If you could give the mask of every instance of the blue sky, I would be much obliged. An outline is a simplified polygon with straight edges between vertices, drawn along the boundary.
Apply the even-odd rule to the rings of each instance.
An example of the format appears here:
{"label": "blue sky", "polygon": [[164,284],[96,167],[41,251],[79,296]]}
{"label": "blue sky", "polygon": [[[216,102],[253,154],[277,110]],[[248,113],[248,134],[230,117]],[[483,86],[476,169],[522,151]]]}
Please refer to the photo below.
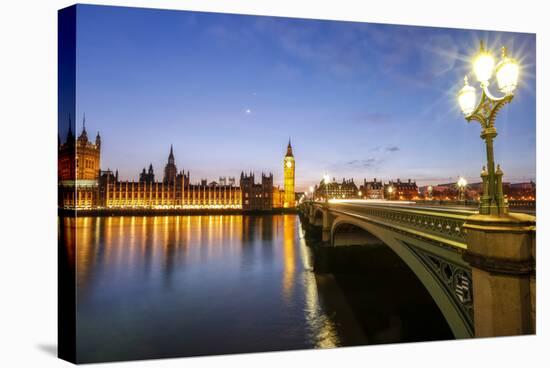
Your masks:
{"label": "blue sky", "polygon": [[528,34],[250,16],[85,5],[78,8],[77,41],[77,127],[80,132],[84,112],[89,136],[100,131],[102,138],[102,168],[119,169],[121,178],[136,179],[142,168],[152,163],[160,179],[172,143],[178,169],[190,170],[192,182],[204,177],[214,181],[220,176],[238,176],[241,171],[273,172],[277,184],[282,184],[282,161],[290,135],[296,159],[297,191],[319,181],[325,171],[338,178],[416,179],[421,184],[450,182],[461,175],[475,182],[486,157],[478,123],[466,123],[457,106],[456,94],[470,68],[470,60],[482,38],[497,55],[501,45],[507,46],[511,55],[522,61],[521,81],[512,104],[502,110],[497,120],[498,136],[495,143],[495,156],[505,172],[505,180],[514,182],[535,179],[535,35]]}

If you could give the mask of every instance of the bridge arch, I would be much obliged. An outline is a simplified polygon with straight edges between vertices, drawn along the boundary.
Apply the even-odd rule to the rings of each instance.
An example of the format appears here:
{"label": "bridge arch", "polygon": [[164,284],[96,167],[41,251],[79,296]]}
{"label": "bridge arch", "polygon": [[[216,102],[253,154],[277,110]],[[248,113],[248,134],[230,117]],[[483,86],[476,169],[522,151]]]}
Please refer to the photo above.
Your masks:
{"label": "bridge arch", "polygon": [[313,214],[314,212],[313,219],[313,225],[318,226],[323,226],[323,219],[324,214],[323,211],[319,208],[315,208]]}
{"label": "bridge arch", "polygon": [[[472,337],[473,333],[471,327],[462,314],[459,307],[449,296],[445,288],[416,254],[399,239],[394,232],[372,223],[349,216],[343,215],[337,215],[333,222],[330,233],[330,242],[331,246],[343,246],[354,241],[359,241],[359,244],[367,245],[372,244],[385,244],[405,263],[416,276],[424,286],[440,310],[448,324],[452,332],[456,338],[463,338]],[[363,233],[358,232],[357,229],[363,230]],[[348,234],[344,232],[351,230]]]}

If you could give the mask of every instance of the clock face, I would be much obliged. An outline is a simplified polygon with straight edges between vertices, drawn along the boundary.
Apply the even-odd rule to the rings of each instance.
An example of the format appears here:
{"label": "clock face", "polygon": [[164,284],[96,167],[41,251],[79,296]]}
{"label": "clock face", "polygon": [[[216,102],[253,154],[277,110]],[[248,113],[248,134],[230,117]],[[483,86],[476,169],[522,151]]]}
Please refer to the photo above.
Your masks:
{"label": "clock face", "polygon": [[292,166],[292,162],[291,161],[287,161],[286,164],[287,168],[291,168]]}

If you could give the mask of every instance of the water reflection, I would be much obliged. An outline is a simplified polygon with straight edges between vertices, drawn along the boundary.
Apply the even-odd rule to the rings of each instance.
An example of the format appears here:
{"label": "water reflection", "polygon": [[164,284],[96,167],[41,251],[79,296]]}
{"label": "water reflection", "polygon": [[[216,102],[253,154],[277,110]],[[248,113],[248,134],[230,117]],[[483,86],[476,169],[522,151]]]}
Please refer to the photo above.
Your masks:
{"label": "water reflection", "polygon": [[292,301],[292,294],[295,283],[295,256],[294,254],[296,245],[295,242],[296,238],[295,221],[294,222],[295,216],[283,215],[283,262],[284,266],[283,281],[283,295],[286,302],[290,304]]}
{"label": "water reflection", "polygon": [[316,279],[309,266],[307,248],[300,237],[299,220],[294,214],[268,216],[185,216],[76,218],[77,274],[78,355],[81,362],[263,351],[339,346],[341,342],[333,320],[326,313],[317,293]]}

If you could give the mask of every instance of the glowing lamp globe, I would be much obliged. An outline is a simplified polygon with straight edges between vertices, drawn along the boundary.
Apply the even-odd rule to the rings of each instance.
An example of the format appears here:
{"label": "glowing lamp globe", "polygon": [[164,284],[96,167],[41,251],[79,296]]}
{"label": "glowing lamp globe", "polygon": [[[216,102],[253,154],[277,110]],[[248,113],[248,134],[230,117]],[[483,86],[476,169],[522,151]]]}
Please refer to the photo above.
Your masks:
{"label": "glowing lamp globe", "polygon": [[463,88],[459,91],[458,96],[458,101],[461,109],[464,115],[468,116],[475,110],[476,100],[476,92],[474,88],[468,84],[468,80],[467,75],[464,79],[465,84]]}
{"label": "glowing lamp globe", "polygon": [[458,184],[459,187],[465,187],[467,184],[467,182],[465,178],[461,177],[460,177],[457,184]]}
{"label": "glowing lamp globe", "polygon": [[487,83],[491,77],[495,66],[495,61],[492,55],[488,52],[482,48],[474,60],[473,64],[474,70],[476,77],[480,83]]}
{"label": "glowing lamp globe", "polygon": [[519,66],[518,62],[514,59],[507,56],[505,47],[502,51],[502,59],[498,64],[496,68],[496,77],[498,84],[499,90],[507,95],[512,94],[516,87],[518,82],[519,74]]}

